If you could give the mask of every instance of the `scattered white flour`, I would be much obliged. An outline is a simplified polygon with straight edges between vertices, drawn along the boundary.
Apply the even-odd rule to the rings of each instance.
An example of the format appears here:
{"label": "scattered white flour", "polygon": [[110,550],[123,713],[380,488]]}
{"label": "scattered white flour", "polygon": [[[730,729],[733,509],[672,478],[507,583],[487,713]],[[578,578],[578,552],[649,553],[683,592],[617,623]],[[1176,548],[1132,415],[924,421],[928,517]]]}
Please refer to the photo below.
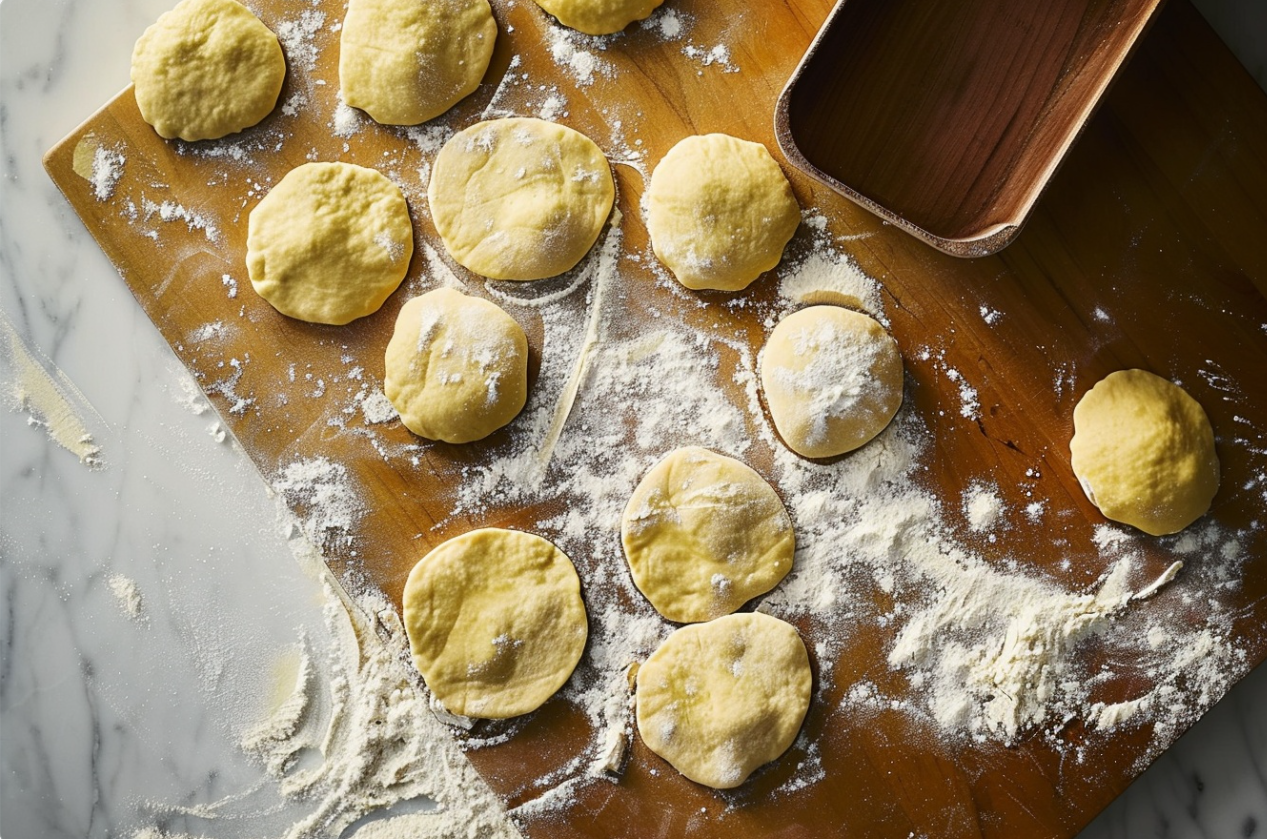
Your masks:
{"label": "scattered white flour", "polygon": [[111,574],[107,579],[107,583],[125,615],[133,620],[140,621],[148,620],[143,613],[143,600],[139,589],[135,581],[121,574]]}
{"label": "scattered white flour", "polygon": [[693,21],[692,17],[669,6],[661,6],[651,15],[642,21],[641,27],[658,35],[661,41],[675,41],[681,39],[689,29]]}
{"label": "scattered white flour", "polygon": [[361,401],[361,408],[366,424],[372,424],[384,423],[396,419],[399,415],[393,404],[381,390],[375,390],[366,394]]}
{"label": "scattered white flour", "polygon": [[612,65],[602,59],[589,49],[583,49],[581,45],[592,43],[597,50],[603,42],[591,36],[585,36],[573,30],[551,23],[547,30],[547,40],[550,53],[555,63],[573,77],[577,84],[583,87],[592,85],[596,74],[611,76],[614,72]]}
{"label": "scattered white flour", "polygon": [[227,296],[230,300],[236,298],[238,293],[238,285],[236,279],[226,273],[221,278],[222,284],[227,290]]}
{"label": "scattered white flour", "polygon": [[309,71],[314,70],[319,53],[319,49],[315,42],[315,36],[321,30],[326,18],[325,12],[313,9],[304,9],[297,18],[282,21],[276,27],[275,32],[284,50],[287,61],[290,66]]}
{"label": "scattered white flour", "polygon": [[6,395],[12,409],[26,414],[28,425],[41,428],[53,442],[75,455],[80,462],[91,469],[102,469],[105,465],[101,452],[82,415],[90,414],[104,426],[104,421],[70,379],[50,362],[43,364],[26,345],[4,313],[0,311],[0,327],[4,334],[0,342],[0,365],[3,369]]}
{"label": "scattered white flour", "polygon": [[[710,47],[706,47],[691,43],[682,48],[682,54],[704,67],[718,66],[726,73],[739,73],[739,68],[731,62],[731,53],[729,48],[726,44],[720,43]],[[703,69],[696,72],[702,75]]]}
{"label": "scattered white flour", "polygon": [[208,241],[214,243],[218,242],[220,235],[218,227],[206,217],[191,211],[179,204],[168,200],[163,201],[160,205],[143,196],[142,201],[142,208],[145,214],[144,219],[147,223],[156,214],[162,222],[183,221],[191,231],[202,230]]}
{"label": "scattered white flour", "polygon": [[338,102],[330,125],[333,135],[345,139],[357,134],[365,122],[364,118],[358,110],[346,104],[340,91],[338,95]]}
{"label": "scattered white flour", "polygon": [[981,532],[992,530],[1002,522],[1005,511],[1005,506],[995,487],[975,483],[964,495],[963,507],[972,531]]}
{"label": "scattered white flour", "polygon": [[106,201],[112,197],[116,185],[123,175],[126,158],[120,151],[102,146],[98,146],[94,153],[92,168],[92,180],[95,196],[98,201]]}
{"label": "scattered white flour", "polygon": [[284,468],[271,484],[272,489],[284,499],[289,508],[295,511],[304,536],[314,545],[339,544],[350,544],[353,538],[352,530],[364,511],[363,504],[352,485],[346,468],[322,456],[293,462]]}
{"label": "scattered white flour", "polygon": [[879,286],[875,281],[865,275],[846,254],[819,247],[798,258],[793,258],[779,270],[779,294],[790,304],[798,305],[821,304],[840,305],[867,313],[882,323],[886,323]]}

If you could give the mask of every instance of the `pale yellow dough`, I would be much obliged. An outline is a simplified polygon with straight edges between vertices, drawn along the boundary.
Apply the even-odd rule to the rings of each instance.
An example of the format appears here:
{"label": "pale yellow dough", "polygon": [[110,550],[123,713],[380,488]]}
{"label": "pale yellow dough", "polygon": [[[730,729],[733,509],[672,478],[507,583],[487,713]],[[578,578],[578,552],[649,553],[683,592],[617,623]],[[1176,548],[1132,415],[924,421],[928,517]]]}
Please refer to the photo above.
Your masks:
{"label": "pale yellow dough", "polygon": [[756,471],[736,460],[696,446],[675,450],[658,462],[639,483],[624,511],[621,527],[622,542],[635,584],[660,614],[671,620],[681,622],[704,621],[733,612],[749,600],[774,588],[792,567],[795,543],[791,520],[777,494]]}
{"label": "pale yellow dough", "polygon": [[287,70],[283,53],[276,37],[251,11],[234,0],[183,0],[161,16],[135,43],[130,71],[136,99],[143,118],[164,138],[178,138],[190,141],[219,138],[257,124],[274,109]]}
{"label": "pale yellow dough", "polygon": [[789,184],[777,163],[763,145],[722,134],[691,136],[676,144],[654,169],[645,197],[647,225],[655,254],[684,286],[691,289],[740,290],[780,262],[783,250],[800,223],[800,210]]}
{"label": "pale yellow dough", "polygon": [[1128,524],[1154,536],[1176,533],[1206,513],[1219,486],[1220,468],[1211,426],[1202,406],[1177,385],[1144,370],[1134,369],[1110,373],[1083,396],[1074,410],[1074,434],[1070,444],[1072,467],[1088,497],[1107,518]]}
{"label": "pale yellow dough", "polygon": [[606,157],[590,139],[570,128],[535,118],[509,118],[480,122],[450,137],[433,163],[427,195],[434,223],[448,251],[459,263],[478,274],[498,280],[536,280],[557,275],[573,267],[593,245],[612,209],[615,187]]}
{"label": "pale yellow dough", "polygon": [[807,712],[811,696],[812,676],[807,651],[796,629],[782,620],[760,613],[745,613],[720,618],[711,622],[683,627],[672,633],[638,670],[636,685],[636,717],[639,733],[646,745],[690,780],[713,788],[726,789],[741,785],[756,768],[781,756],[794,741]]}
{"label": "pale yellow dough", "polygon": [[405,277],[413,250],[412,226],[406,202],[399,188],[379,172],[347,163],[308,163],[290,171],[249,214],[246,259],[249,277],[256,292],[283,314],[308,322],[341,325],[377,311]]}
{"label": "pale yellow dough", "polygon": [[569,558],[548,540],[520,531],[489,528],[473,531],[442,543],[419,561],[408,576],[403,595],[403,617],[414,661],[434,696],[451,714],[496,720],[528,713],[538,708],[566,683],[584,651],[588,631],[587,614],[581,597],[579,578]]}
{"label": "pale yellow dough", "polygon": [[782,440],[796,453],[813,458],[831,457],[857,449],[878,435],[890,422],[902,402],[904,373],[901,356],[895,341],[872,317],[835,306],[821,305],[805,308],[782,319],[773,330],[760,356],[760,377],[770,414]]}
{"label": "pale yellow dough", "polygon": [[442,287],[408,301],[401,310],[386,351],[384,391],[410,430],[425,438],[459,444],[484,438],[511,421],[526,403],[528,349],[525,335],[519,324],[494,303]]}
{"label": "pale yellow dough", "polygon": [[435,118],[477,89],[490,63],[498,30],[487,0],[350,0],[341,33],[339,72],[342,97],[346,104],[366,111],[373,119],[383,124],[413,125]]}
{"label": "pale yellow dough", "polygon": [[623,30],[629,23],[646,19],[664,0],[535,0],[540,7],[558,19],[563,25],[590,35],[607,35]]}

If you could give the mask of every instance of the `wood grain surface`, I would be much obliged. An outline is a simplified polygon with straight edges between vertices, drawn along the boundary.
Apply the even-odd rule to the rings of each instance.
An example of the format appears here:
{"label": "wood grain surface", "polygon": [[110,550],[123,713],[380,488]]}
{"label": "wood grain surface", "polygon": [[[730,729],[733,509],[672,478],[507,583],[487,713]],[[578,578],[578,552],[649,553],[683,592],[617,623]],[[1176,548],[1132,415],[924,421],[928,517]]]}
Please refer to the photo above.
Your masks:
{"label": "wood grain surface", "polygon": [[[1080,491],[1068,461],[1072,408],[1083,392],[1108,372],[1138,365],[1180,382],[1208,409],[1223,457],[1223,485],[1210,516],[1241,535],[1247,552],[1233,630],[1252,666],[1267,654],[1267,544],[1261,455],[1267,443],[1267,99],[1185,0],[1171,0],[1074,148],[1014,244],[996,256],[965,261],[939,253],[789,168],[799,202],[820,209],[862,270],[882,283],[892,331],[902,348],[932,347],[932,355],[907,352],[907,406],[930,426],[927,485],[950,500],[981,478],[996,482],[1009,505],[1024,507],[1029,489],[1066,514],[1043,528],[1011,528],[1002,543],[974,546],[990,561],[1019,556],[1027,567],[1072,590],[1087,590],[1105,570],[1092,545],[1093,528],[1104,521]],[[346,138],[335,136],[338,1],[322,0],[327,19],[313,37],[315,64],[305,68],[294,54],[282,101],[294,104],[229,143],[193,145],[163,142],[142,120],[126,90],[47,155],[46,167],[156,326],[200,383],[241,445],[270,483],[299,458],[327,457],[350,474],[366,508],[349,537],[326,542],[330,566],[350,585],[369,580],[397,602],[408,570],[429,546],[472,527],[531,521],[545,509],[493,508],[480,515],[451,515],[454,476],[505,444],[504,433],[467,447],[424,444],[397,425],[363,436],[338,421],[342,403],[292,394],[356,388],[355,366],[381,377],[382,354],[407,290],[425,288],[426,247],[443,250],[426,213],[421,176],[433,153],[402,130],[369,125]],[[688,783],[638,742],[620,781],[584,786],[563,806],[523,820],[533,837],[1000,837],[1072,837],[1140,772],[1152,733],[1148,724],[1105,735],[1071,723],[1062,733],[1065,749],[1034,735],[1013,746],[938,738],[908,714],[879,710],[865,716],[837,713],[845,688],[864,677],[897,696],[907,688],[886,662],[894,628],[860,627],[847,655],[832,663],[833,685],[811,709],[804,732],[820,753],[824,780],[775,794],[806,755],[799,746],[735,793],[722,794]],[[594,53],[614,71],[585,84],[550,58],[548,20],[532,3],[497,5],[501,34],[486,85],[443,119],[461,128],[490,107],[524,111],[541,86],[557,86],[569,103],[559,120],[592,136],[615,161],[627,253],[648,253],[639,209],[644,177],[623,138],[638,137],[645,164],[652,164],[685,135],[722,130],[774,149],[772,114],[780,90],[831,8],[827,0],[778,0],[736,8],[694,0],[668,0],[693,21],[692,44],[727,44],[735,72],[683,56],[684,44],[636,27]],[[310,158],[376,165],[401,179],[413,212],[417,247],[406,285],[377,314],[342,328],[315,326],[281,317],[250,290],[244,266],[247,212],[286,171]],[[468,753],[472,762],[511,806],[542,794],[538,779],[583,750],[590,734],[585,716],[556,700],[520,724],[508,742]],[[703,330],[723,330],[757,349],[768,329],[746,308],[723,306],[724,295],[702,295],[703,308],[647,277],[619,295],[620,317],[639,324],[639,299],[653,299]],[[73,169],[75,149],[120,149],[127,161],[108,201]],[[270,26],[313,6],[263,0],[257,6]],[[976,386],[980,411],[963,418],[953,367]],[[540,325],[524,314],[535,363],[540,364]],[[1155,576],[1170,559],[1145,549],[1142,564]],[[746,292],[756,303],[774,296],[768,277]],[[625,264],[621,275],[642,279],[638,264]]]}

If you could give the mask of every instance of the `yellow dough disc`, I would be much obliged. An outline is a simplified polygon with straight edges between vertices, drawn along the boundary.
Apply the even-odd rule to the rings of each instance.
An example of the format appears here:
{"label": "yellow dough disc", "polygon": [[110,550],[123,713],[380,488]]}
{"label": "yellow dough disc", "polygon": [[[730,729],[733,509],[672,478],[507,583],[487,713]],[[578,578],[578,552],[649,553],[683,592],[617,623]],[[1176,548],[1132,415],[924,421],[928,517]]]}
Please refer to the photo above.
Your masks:
{"label": "yellow dough disc", "polygon": [[581,598],[579,579],[570,559],[549,541],[525,532],[490,528],[473,531],[442,543],[419,561],[409,575],[403,594],[403,617],[414,661],[435,698],[452,714],[496,720],[525,714],[538,708],[566,683],[583,653],[587,637],[587,615]]}
{"label": "yellow dough disc", "polygon": [[308,163],[290,171],[249,214],[246,259],[249,277],[256,292],[283,314],[309,322],[340,325],[375,312],[405,278],[413,249],[412,225],[404,196],[397,186],[377,171],[346,163]]}
{"label": "yellow dough disc", "polygon": [[605,35],[621,31],[631,22],[646,19],[664,0],[535,0],[540,7],[558,19],[563,25],[590,35]]}
{"label": "yellow dough disc", "polygon": [[637,486],[624,512],[621,527],[622,542],[634,582],[658,612],[674,622],[697,622],[731,613],[751,599],[774,588],[792,568],[795,543],[791,520],[777,494],[759,474],[739,461],[698,447],[674,450],[655,465]]}
{"label": "yellow dough disc", "polygon": [[141,116],[163,137],[191,141],[219,138],[256,124],[273,110],[283,85],[286,69],[284,55],[276,37],[251,11],[235,0],[182,0],[147,29],[135,44],[130,71]]}
{"label": "yellow dough disc", "polygon": [[813,458],[831,457],[855,450],[877,436],[889,423],[901,404],[904,378],[901,355],[893,338],[871,317],[835,306],[819,305],[797,311],[780,321],[772,332],[760,357],[760,377],[770,414],[783,441],[796,453]]}
{"label": "yellow dough disc", "polygon": [[526,337],[520,325],[494,303],[443,287],[408,301],[401,310],[386,352],[384,391],[409,429],[421,437],[459,444],[484,438],[511,421],[526,403],[528,349]]}
{"label": "yellow dough disc", "polygon": [[763,145],[720,134],[687,137],[674,146],[654,169],[645,198],[647,225],[655,254],[684,286],[691,289],[740,290],[780,262],[784,248],[799,225],[800,209],[782,170]]}
{"label": "yellow dough disc", "polygon": [[374,119],[383,124],[415,125],[440,115],[478,88],[491,59],[498,29],[487,0],[349,0],[340,38],[339,78],[344,103],[365,111]]}
{"label": "yellow dough disc", "polygon": [[454,135],[439,152],[432,167],[427,196],[434,222],[445,246],[455,260],[475,273],[494,279],[527,281],[555,276],[573,267],[590,250],[610,213],[614,199],[614,182],[605,156],[589,138],[565,126],[533,118],[512,118],[480,122]]}
{"label": "yellow dough disc", "polygon": [[1220,470],[1212,429],[1203,408],[1180,387],[1147,371],[1132,369],[1110,373],[1083,396],[1074,410],[1074,434],[1070,444],[1071,465],[1089,500],[1109,519],[1129,524],[1154,536],[1176,533],[1206,513],[1219,486]]}
{"label": "yellow dough disc", "polygon": [[807,712],[811,696],[812,676],[807,651],[794,626],[760,612],[726,616],[710,622],[683,627],[672,633],[638,670],[636,685],[636,722],[643,742],[691,781],[724,790],[741,785],[756,768],[781,756],[794,741]]}

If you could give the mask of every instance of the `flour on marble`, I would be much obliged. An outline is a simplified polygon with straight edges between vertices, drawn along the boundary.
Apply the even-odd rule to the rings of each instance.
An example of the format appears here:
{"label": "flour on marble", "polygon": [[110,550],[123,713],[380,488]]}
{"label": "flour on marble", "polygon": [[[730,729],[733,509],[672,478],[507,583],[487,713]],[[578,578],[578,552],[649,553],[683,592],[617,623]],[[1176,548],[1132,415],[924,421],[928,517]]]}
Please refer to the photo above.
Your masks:
{"label": "flour on marble", "polygon": [[142,622],[148,622],[148,616],[143,613],[143,599],[137,583],[132,579],[122,574],[116,573],[106,578],[107,585],[114,596],[125,616],[135,621]]}
{"label": "flour on marble", "polygon": [[102,469],[105,465],[101,450],[88,426],[85,415],[90,415],[104,426],[104,421],[70,379],[50,362],[41,363],[33,350],[28,347],[5,315],[0,311],[0,327],[4,334],[0,344],[0,363],[4,370],[4,380],[7,400],[11,410],[27,414],[27,425],[42,429],[50,440],[76,456],[82,464],[91,469]]}

